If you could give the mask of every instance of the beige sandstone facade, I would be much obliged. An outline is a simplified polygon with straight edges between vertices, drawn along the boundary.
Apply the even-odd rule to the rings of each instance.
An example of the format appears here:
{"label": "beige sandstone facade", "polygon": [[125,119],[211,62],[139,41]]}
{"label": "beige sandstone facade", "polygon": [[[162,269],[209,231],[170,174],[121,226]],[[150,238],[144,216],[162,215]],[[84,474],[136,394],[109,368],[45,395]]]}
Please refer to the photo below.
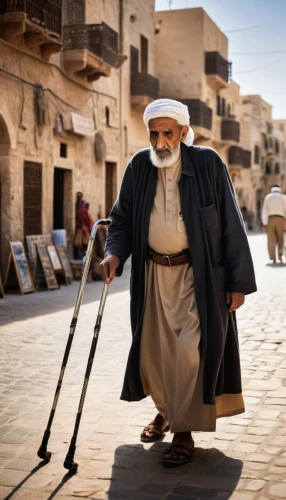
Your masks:
{"label": "beige sandstone facade", "polygon": [[[228,61],[228,40],[202,8],[162,11],[155,13],[156,24],[159,32],[156,36],[156,69],[160,84],[160,97],[170,97],[181,101],[188,105],[193,129],[195,133],[195,144],[213,147],[221,156],[227,165],[232,179],[240,208],[246,207],[251,216],[250,226],[259,225],[261,205],[265,195],[269,192],[272,184],[277,183],[281,185],[283,191],[286,192],[286,165],[285,154],[286,122],[272,120],[272,108],[259,96],[240,96],[240,86],[231,79],[231,65]],[[172,37],[168,36],[172,30]]]}
{"label": "beige sandstone facade", "polygon": [[[5,273],[10,241],[23,240],[27,234],[50,233],[52,229],[64,227],[67,231],[70,256],[75,228],[75,194],[81,190],[89,203],[92,219],[107,215],[116,197],[126,164],[134,153],[149,143],[142,117],[144,107],[158,97],[168,97],[180,100],[188,105],[195,136],[195,144],[211,146],[217,150],[228,166],[236,191],[240,206],[245,205],[256,214],[263,198],[273,182],[279,182],[286,191],[285,164],[286,122],[271,120],[271,107],[258,96],[240,96],[240,86],[231,80],[231,65],[228,60],[228,40],[202,8],[154,12],[154,0],[47,0],[46,5],[50,15],[44,18],[37,0],[11,2],[0,8],[0,159],[1,207],[0,230],[2,278]],[[255,147],[260,147],[258,160]]]}
{"label": "beige sandstone facade", "polygon": [[[70,256],[75,228],[75,199],[77,191],[83,191],[84,199],[90,201],[90,213],[93,219],[108,213],[116,197],[126,163],[134,152],[149,143],[142,119],[142,107],[158,96],[158,82],[154,77],[154,1],[100,0],[50,0],[45,3],[49,16],[45,17],[37,1],[28,2],[10,1],[0,9],[0,150],[1,210],[0,225],[2,278],[4,278],[10,241],[24,240],[25,235],[50,233],[52,229],[66,228]],[[137,57],[138,67],[134,66],[134,53]],[[133,55],[133,67],[130,61],[131,50]]]}
{"label": "beige sandstone facade", "polygon": [[227,161],[230,147],[239,144],[239,124],[237,120],[237,109],[239,105],[239,88],[235,83],[231,83],[231,64],[228,60],[228,40],[202,8],[162,11],[155,13],[156,23],[160,30],[156,37],[156,69],[160,84],[160,96],[177,99],[188,105],[193,129],[195,134],[195,144],[213,147],[219,152],[225,161]]}
{"label": "beige sandstone facade", "polygon": [[241,141],[247,149],[251,151],[251,164],[248,170],[243,169],[237,173],[235,180],[236,191],[240,206],[246,206],[248,210],[254,214],[255,223],[259,226],[261,209],[265,195],[269,193],[273,184],[279,184],[284,192],[286,192],[286,185],[285,180],[286,168],[285,155],[286,147],[285,134],[283,130],[283,124],[278,121],[272,120],[272,106],[266,102],[258,95],[241,96],[240,117]]}

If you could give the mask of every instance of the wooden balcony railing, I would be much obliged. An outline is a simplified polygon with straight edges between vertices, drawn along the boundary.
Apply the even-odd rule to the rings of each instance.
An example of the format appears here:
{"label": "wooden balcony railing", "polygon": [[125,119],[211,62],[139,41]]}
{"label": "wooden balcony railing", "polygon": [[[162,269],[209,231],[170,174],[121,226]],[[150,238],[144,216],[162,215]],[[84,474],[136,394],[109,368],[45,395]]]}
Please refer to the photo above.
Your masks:
{"label": "wooden balcony railing", "polygon": [[236,166],[240,166],[243,168],[251,168],[251,152],[242,148],[238,146],[232,146],[229,148],[228,155],[228,162],[229,166],[236,165]]}
{"label": "wooden balcony railing", "polygon": [[230,84],[232,77],[232,63],[223,58],[219,52],[205,52],[205,71],[206,75],[216,75],[222,79],[226,84]]}
{"label": "wooden balcony railing", "polygon": [[0,6],[0,14],[8,14],[25,13],[29,19],[29,20],[53,33],[57,34],[61,37],[62,13],[62,0],[6,0],[6,2],[1,1]]}
{"label": "wooden balcony railing", "polygon": [[189,111],[190,117],[190,126],[196,126],[204,128],[208,130],[212,130],[212,109],[208,107],[205,103],[197,99],[188,99],[180,101],[187,106]]}
{"label": "wooden balcony railing", "polygon": [[155,100],[158,98],[159,90],[159,80],[156,78],[146,73],[132,73],[131,78],[131,96],[144,96],[150,98],[151,100]]}
{"label": "wooden balcony railing", "polygon": [[240,123],[230,118],[223,118],[221,124],[221,139],[223,140],[239,142],[240,138]]}
{"label": "wooden balcony railing", "polygon": [[107,25],[104,23],[99,24],[87,25],[78,25],[64,26],[63,47],[63,51],[72,50],[77,50],[86,49],[95,55],[99,57],[108,64],[114,67],[118,67],[118,34]]}
{"label": "wooden balcony railing", "polygon": [[231,165],[241,165],[242,167],[243,159],[243,150],[241,147],[237,146],[232,146],[229,148],[228,155],[228,164]]}
{"label": "wooden balcony railing", "polygon": [[250,169],[251,167],[251,151],[245,150],[243,150],[242,153],[242,164],[243,168]]}

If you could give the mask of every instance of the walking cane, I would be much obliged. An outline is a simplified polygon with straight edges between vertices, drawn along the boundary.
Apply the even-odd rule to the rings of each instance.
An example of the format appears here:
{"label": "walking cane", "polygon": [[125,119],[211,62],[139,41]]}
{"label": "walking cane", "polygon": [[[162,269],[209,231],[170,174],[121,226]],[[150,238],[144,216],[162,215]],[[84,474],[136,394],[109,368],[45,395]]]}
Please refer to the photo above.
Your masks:
{"label": "walking cane", "polygon": [[69,449],[64,462],[64,467],[72,472],[77,472],[78,464],[74,460],[74,456],[76,448],[76,442],[84,404],[87,388],[92,367],[95,353],[100,330],[103,313],[107,295],[108,291],[108,284],[104,284],[104,286],[101,297],[98,314],[95,325],[94,330],[94,334],[92,342],[89,356],[86,369],[85,376],[79,403],[78,412],[76,418],[73,435],[70,444]]}
{"label": "walking cane", "polygon": [[73,317],[70,326],[70,330],[64,355],[62,363],[59,377],[56,389],[53,403],[48,422],[47,427],[44,433],[41,445],[39,448],[37,453],[38,457],[44,460],[49,461],[51,458],[52,453],[47,448],[47,447],[51,432],[51,428],[60,394],[62,383],[72,344],[77,323],[78,316],[83,296],[86,283],[91,260],[93,247],[96,234],[98,227],[102,225],[108,226],[111,224],[111,220],[107,219],[100,219],[95,222],[92,228],[86,253],[86,255],[83,259],[83,267],[82,276],[74,310]]}

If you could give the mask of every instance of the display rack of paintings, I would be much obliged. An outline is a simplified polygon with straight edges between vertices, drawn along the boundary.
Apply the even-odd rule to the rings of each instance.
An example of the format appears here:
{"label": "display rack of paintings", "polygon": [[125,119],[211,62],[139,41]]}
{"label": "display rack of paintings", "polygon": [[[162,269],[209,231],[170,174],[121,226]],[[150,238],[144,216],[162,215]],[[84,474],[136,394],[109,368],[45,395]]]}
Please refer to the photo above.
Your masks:
{"label": "display rack of paintings", "polygon": [[72,282],[73,278],[73,274],[66,250],[64,246],[60,245],[61,246],[56,246],[56,249],[64,272],[66,284],[70,284]]}
{"label": "display rack of paintings", "polygon": [[60,284],[68,284],[66,278],[64,270],[61,261],[60,261],[56,247],[53,245],[47,245],[46,247],[48,252],[51,263],[58,282]]}
{"label": "display rack of paintings", "polygon": [[15,242],[10,242],[10,252],[6,276],[4,286],[4,290],[19,289],[22,294],[36,291],[35,290],[31,272],[29,266],[28,262],[23,245],[21,241]]}
{"label": "display rack of paintings", "polygon": [[46,288],[46,282],[44,274],[41,267],[36,265],[37,261],[37,250],[36,245],[37,243],[46,245],[53,244],[51,234],[45,234],[43,235],[32,235],[26,236],[26,241],[28,257],[36,289]]}
{"label": "display rack of paintings", "polygon": [[47,288],[51,290],[52,289],[57,289],[59,286],[52,265],[46,245],[42,243],[36,243],[37,254],[36,269],[36,276],[39,276],[42,270]]}

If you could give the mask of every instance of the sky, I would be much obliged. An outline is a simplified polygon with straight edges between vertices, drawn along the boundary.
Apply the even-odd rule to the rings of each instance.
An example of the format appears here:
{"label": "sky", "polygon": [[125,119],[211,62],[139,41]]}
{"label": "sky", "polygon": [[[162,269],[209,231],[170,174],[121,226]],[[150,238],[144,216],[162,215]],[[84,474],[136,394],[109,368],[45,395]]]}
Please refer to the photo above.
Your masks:
{"label": "sky", "polygon": [[[233,80],[240,85],[241,95],[252,94],[259,94],[266,101],[273,106],[273,119],[286,119],[286,0],[172,0],[171,5],[172,10],[198,7],[202,7],[217,25],[226,35],[229,41],[229,53],[228,60],[232,62]],[[166,0],[155,0],[155,10],[168,10],[170,1]],[[273,52],[266,55],[265,52]]]}

